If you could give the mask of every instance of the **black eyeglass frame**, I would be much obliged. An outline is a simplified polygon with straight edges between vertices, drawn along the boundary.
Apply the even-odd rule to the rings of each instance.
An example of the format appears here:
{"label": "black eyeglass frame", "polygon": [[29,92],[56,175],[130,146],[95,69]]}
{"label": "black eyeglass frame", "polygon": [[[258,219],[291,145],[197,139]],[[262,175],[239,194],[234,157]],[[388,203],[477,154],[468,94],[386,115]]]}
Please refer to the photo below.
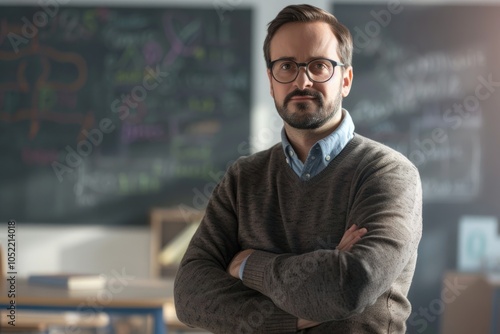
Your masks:
{"label": "black eyeglass frame", "polygon": [[[272,77],[278,82],[284,84],[290,83],[296,80],[298,76],[300,71],[300,67],[305,67],[305,72],[309,80],[316,83],[324,83],[330,80],[333,76],[335,72],[335,67],[337,66],[341,67],[346,65],[331,59],[325,58],[316,58],[306,62],[299,63],[291,59],[287,58],[280,58],[275,60],[268,63],[268,68],[271,72]],[[315,80],[310,77],[308,69],[308,65],[313,62],[319,60],[325,60],[330,62],[333,66],[333,70],[331,76],[327,79],[323,81],[319,81]],[[292,80],[284,82],[277,79],[274,74],[272,69],[275,63],[279,61],[284,61],[286,60],[295,63],[298,69],[296,75]]]}

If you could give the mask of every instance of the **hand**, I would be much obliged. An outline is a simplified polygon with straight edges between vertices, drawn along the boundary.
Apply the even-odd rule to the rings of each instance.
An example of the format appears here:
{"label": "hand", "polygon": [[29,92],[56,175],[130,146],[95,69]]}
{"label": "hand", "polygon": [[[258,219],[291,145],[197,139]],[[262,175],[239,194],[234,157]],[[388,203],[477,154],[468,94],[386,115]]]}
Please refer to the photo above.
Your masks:
{"label": "hand", "polygon": [[239,270],[242,263],[244,259],[254,252],[254,250],[252,249],[248,249],[240,252],[235,255],[231,261],[227,269],[227,272],[232,276],[238,279],[240,279],[239,274]]}
{"label": "hand", "polygon": [[308,320],[302,319],[299,318],[297,321],[297,330],[300,330],[316,326],[320,324],[320,323]]}
{"label": "hand", "polygon": [[355,244],[367,233],[367,229],[366,228],[362,228],[358,229],[357,225],[353,225],[347,230],[346,230],[339,244],[336,248],[337,249],[341,251],[349,251],[352,247]]}
{"label": "hand", "polygon": [[[339,244],[336,248],[341,251],[349,251],[352,247],[355,244],[367,233],[367,229],[363,228],[359,229],[354,223],[348,230],[346,230]],[[302,319],[299,318],[297,321],[297,330],[300,330],[313,327],[319,325],[320,323],[314,321]]]}

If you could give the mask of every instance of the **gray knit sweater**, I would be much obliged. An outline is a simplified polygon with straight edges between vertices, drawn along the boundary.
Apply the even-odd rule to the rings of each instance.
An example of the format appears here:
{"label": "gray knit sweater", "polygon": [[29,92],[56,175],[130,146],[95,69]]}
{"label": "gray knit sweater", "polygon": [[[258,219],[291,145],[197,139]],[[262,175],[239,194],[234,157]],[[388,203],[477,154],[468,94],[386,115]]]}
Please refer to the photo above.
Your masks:
{"label": "gray knit sweater", "polygon": [[[184,323],[207,329],[215,333],[296,333],[297,317],[323,323],[301,333],[404,333],[411,308],[407,296],[414,272],[417,256],[417,248],[421,235],[422,192],[418,170],[403,156],[390,148],[356,134],[341,153],[319,174],[308,181],[301,181],[286,163],[280,143],[269,149],[238,160],[231,166],[213,193],[200,226],[193,238],[183,259],[175,281],[175,303],[178,317]],[[348,252],[334,250],[344,233],[353,224],[367,228],[367,234]],[[246,249],[257,249],[248,259],[242,281],[230,276],[225,270],[237,252]]]}

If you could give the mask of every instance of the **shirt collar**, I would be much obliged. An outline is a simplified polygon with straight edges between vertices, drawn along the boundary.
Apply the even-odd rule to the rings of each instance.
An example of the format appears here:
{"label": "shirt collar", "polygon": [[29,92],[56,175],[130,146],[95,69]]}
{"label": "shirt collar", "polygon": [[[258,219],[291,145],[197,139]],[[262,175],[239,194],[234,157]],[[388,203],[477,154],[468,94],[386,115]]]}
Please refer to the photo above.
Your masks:
{"label": "shirt collar", "polygon": [[[312,150],[320,150],[322,158],[321,160],[326,166],[335,157],[340,153],[345,146],[353,137],[355,126],[349,113],[346,109],[342,109],[343,116],[341,122],[337,128],[331,133],[317,142],[313,145],[309,154],[310,155]],[[296,153],[293,148],[288,139],[284,128],[283,126],[281,133],[282,146],[287,160],[296,159],[297,157]]]}

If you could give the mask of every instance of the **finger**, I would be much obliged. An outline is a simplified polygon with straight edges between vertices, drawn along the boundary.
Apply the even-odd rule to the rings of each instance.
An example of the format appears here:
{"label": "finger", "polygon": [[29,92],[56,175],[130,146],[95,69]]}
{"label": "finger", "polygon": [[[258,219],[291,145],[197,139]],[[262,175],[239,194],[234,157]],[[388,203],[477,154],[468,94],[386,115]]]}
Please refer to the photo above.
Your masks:
{"label": "finger", "polygon": [[346,232],[349,231],[353,231],[357,230],[358,226],[356,224],[352,224]]}
{"label": "finger", "polygon": [[344,234],[337,248],[340,249],[344,248],[351,240],[356,235],[355,233],[357,229],[357,225],[353,224]]}
{"label": "finger", "polygon": [[341,241],[337,247],[337,249],[341,250],[345,250],[348,246],[352,244],[352,239],[356,237],[351,235],[349,236],[345,236]]}
{"label": "finger", "polygon": [[350,250],[352,246],[358,242],[361,238],[363,236],[367,233],[367,229],[366,228],[362,228],[360,229],[350,233],[346,233],[337,247],[337,249],[342,250]]}
{"label": "finger", "polygon": [[342,246],[338,247],[338,249],[342,251],[346,251],[349,250],[356,241],[355,242],[355,238],[351,239],[350,240],[343,243]]}
{"label": "finger", "polygon": [[357,236],[362,237],[367,233],[367,229],[366,228],[362,228],[360,229],[355,232]]}
{"label": "finger", "polygon": [[357,238],[353,238],[349,243],[345,245],[343,251],[350,251],[353,245],[354,246],[360,239],[361,241],[361,237],[355,237]]}
{"label": "finger", "polygon": [[359,236],[360,237],[361,237],[367,233],[367,229],[366,228],[362,228],[355,231],[351,232],[347,235],[346,233],[345,238],[346,241],[350,241],[354,238]]}
{"label": "finger", "polygon": [[344,248],[344,250],[351,250],[351,248],[362,238],[358,236],[358,237],[353,238]]}
{"label": "finger", "polygon": [[348,245],[347,245],[349,248],[353,246],[358,243],[361,239],[368,231],[366,228],[363,228],[356,231],[354,236],[350,239]]}
{"label": "finger", "polygon": [[350,235],[344,235],[341,240],[337,247],[337,249],[343,250],[349,243],[349,241],[351,237]]}
{"label": "finger", "polygon": [[339,243],[336,248],[340,250],[343,250],[344,248],[348,243],[346,239],[346,238],[345,234]]}
{"label": "finger", "polygon": [[361,239],[367,232],[366,228],[362,228],[354,232],[352,236],[348,241],[346,245],[347,247],[351,247],[359,241],[361,240]]}

